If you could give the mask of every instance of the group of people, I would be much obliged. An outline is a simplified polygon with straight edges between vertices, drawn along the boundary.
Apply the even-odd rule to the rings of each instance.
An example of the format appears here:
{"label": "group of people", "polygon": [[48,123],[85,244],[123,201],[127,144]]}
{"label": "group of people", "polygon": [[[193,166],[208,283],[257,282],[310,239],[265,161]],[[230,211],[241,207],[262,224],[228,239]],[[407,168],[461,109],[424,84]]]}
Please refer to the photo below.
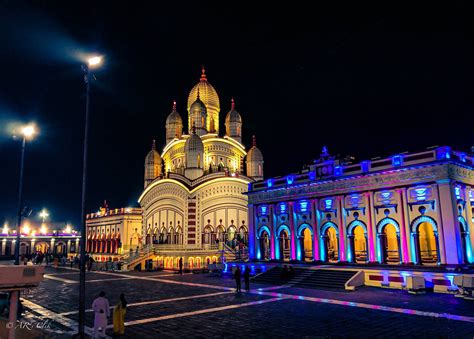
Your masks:
{"label": "group of people", "polygon": [[[94,312],[94,338],[101,337],[106,337],[106,329],[108,324],[108,320],[110,316],[110,308],[108,299],[105,296],[105,292],[101,291],[98,297],[94,299],[92,305],[92,309]],[[127,303],[124,294],[120,294],[118,303],[115,306],[113,310],[113,329],[114,335],[124,335],[125,329],[124,325],[127,306]]]}
{"label": "group of people", "polygon": [[[242,273],[239,266],[237,266],[235,271],[234,273],[234,277],[236,281],[236,292],[240,293],[241,291],[241,279]],[[250,270],[248,266],[247,265],[243,273],[244,280],[245,284],[245,288],[246,292],[250,292]]]}

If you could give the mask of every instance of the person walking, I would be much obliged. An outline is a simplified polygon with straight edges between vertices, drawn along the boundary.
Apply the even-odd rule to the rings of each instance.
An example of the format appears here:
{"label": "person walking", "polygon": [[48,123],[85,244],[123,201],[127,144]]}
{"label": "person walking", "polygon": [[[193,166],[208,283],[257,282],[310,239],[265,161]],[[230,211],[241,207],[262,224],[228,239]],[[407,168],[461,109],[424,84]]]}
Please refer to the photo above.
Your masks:
{"label": "person walking", "polygon": [[180,257],[179,262],[179,274],[182,275],[183,273],[183,262],[182,257]]}
{"label": "person walking", "polygon": [[105,297],[105,292],[101,291],[98,297],[93,301],[92,306],[95,315],[94,318],[94,338],[101,337],[106,338],[106,329],[108,321],[108,317],[110,316],[110,309],[108,300]]}
{"label": "person walking", "polygon": [[248,266],[246,266],[246,268],[244,272],[245,289],[248,293],[250,289],[250,271]]}
{"label": "person walking", "polygon": [[239,266],[237,266],[236,270],[234,274],[234,275],[236,282],[236,292],[239,293],[241,292],[241,271]]}
{"label": "person walking", "polygon": [[125,299],[123,292],[121,295],[120,293],[120,299],[116,306],[114,307],[113,316],[113,329],[114,335],[124,335],[124,323],[126,311],[127,303]]}

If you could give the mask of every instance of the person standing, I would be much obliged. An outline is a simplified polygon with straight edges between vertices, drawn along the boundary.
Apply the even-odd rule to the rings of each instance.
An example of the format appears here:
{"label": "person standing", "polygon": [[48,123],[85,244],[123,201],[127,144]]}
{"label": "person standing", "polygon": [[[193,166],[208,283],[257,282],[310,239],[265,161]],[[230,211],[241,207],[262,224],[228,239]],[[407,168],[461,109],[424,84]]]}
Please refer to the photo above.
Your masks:
{"label": "person standing", "polygon": [[246,266],[246,268],[244,272],[245,289],[248,293],[250,289],[250,271],[248,266]]}
{"label": "person standing", "polygon": [[124,333],[124,323],[126,311],[127,303],[125,299],[123,292],[121,295],[120,293],[120,299],[116,306],[114,307],[113,318],[113,329],[114,335],[123,335]]}
{"label": "person standing", "polygon": [[180,257],[179,262],[179,274],[182,275],[183,273],[183,262],[182,257]]}
{"label": "person standing", "polygon": [[240,293],[241,291],[241,271],[239,266],[238,265],[234,274],[236,282],[236,292]]}
{"label": "person standing", "polygon": [[105,292],[101,291],[96,299],[94,299],[92,306],[95,315],[94,318],[94,337],[106,337],[106,329],[108,321],[108,317],[110,316],[110,309],[108,300],[105,297]]}

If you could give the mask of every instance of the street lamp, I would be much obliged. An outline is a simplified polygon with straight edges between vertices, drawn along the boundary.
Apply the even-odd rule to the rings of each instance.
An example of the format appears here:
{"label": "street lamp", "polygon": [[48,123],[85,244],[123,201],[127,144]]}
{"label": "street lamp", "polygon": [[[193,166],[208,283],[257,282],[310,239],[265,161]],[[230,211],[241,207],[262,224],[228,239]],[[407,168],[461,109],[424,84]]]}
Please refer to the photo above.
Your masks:
{"label": "street lamp", "polygon": [[80,227],[81,231],[80,246],[80,274],[79,297],[79,320],[78,318],[79,336],[83,339],[85,336],[85,276],[86,272],[85,268],[86,242],[86,229],[85,210],[86,190],[87,168],[88,135],[89,114],[90,96],[90,83],[94,76],[91,70],[100,66],[102,62],[102,56],[92,56],[87,60],[87,64],[82,65],[82,69],[84,73],[84,81],[86,85],[86,96],[85,119],[84,139],[83,150],[83,167],[82,188],[81,211],[81,223]]}
{"label": "street lamp", "polygon": [[43,218],[42,219],[42,224],[46,223],[45,222],[45,220],[48,216],[49,218],[49,212],[48,214],[47,210],[43,209],[39,214],[39,217]]}
{"label": "street lamp", "polygon": [[36,133],[36,127],[32,124],[24,126],[20,129],[20,133],[22,136],[21,161],[20,166],[19,187],[18,198],[18,215],[16,236],[15,251],[15,265],[19,265],[20,240],[21,230],[20,231],[21,224],[22,214],[22,195],[23,183],[24,161],[25,149],[26,143],[26,139],[31,140]]}

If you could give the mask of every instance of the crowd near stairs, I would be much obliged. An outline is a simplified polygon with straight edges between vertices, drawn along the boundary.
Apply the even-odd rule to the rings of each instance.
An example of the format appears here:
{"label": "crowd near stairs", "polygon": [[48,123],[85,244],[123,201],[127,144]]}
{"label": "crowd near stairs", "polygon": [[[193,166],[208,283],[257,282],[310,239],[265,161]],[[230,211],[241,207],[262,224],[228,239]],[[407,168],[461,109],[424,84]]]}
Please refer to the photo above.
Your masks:
{"label": "crowd near stairs", "polygon": [[354,271],[350,271],[325,269],[294,268],[294,273],[292,277],[286,278],[282,276],[283,268],[279,266],[277,266],[257,276],[253,280],[254,282],[275,285],[286,285],[296,287],[315,289],[345,289],[345,283],[353,277],[358,272]]}

